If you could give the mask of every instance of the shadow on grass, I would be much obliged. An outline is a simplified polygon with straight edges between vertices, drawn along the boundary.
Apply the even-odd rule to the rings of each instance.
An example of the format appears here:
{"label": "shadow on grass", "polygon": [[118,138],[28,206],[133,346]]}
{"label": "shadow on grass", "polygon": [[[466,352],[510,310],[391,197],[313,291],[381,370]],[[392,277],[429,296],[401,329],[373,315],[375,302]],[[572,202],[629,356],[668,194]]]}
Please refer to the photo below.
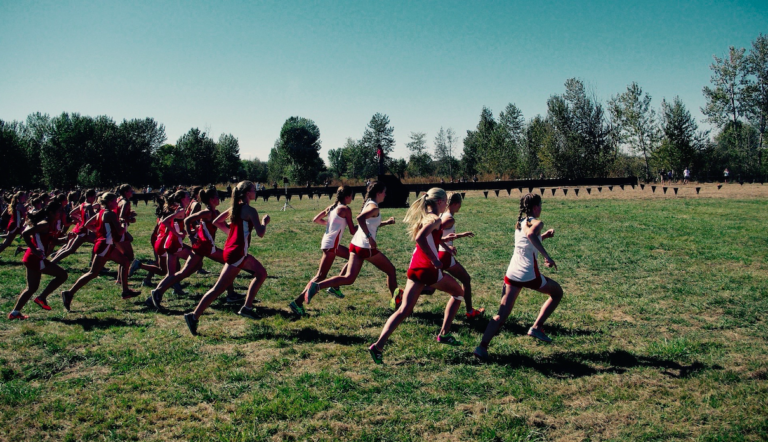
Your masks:
{"label": "shadow on grass", "polygon": [[[584,329],[563,327],[555,323],[547,323],[544,327],[546,333],[555,336],[588,336],[602,333],[600,331]],[[481,319],[466,320],[461,312],[454,321],[454,327],[468,327],[472,330],[480,334],[484,333],[491,318],[487,316]],[[410,317],[415,319],[427,321],[431,322],[440,327],[443,321],[443,313],[425,312],[413,312]],[[518,335],[527,335],[528,327],[517,323],[514,319],[508,319],[501,328],[501,332],[506,332]]]}
{"label": "shadow on grass", "polygon": [[21,266],[24,264],[21,262],[21,258],[17,259],[19,260],[7,261],[0,260],[0,266]]}
{"label": "shadow on grass", "polygon": [[[650,356],[638,356],[623,350],[609,352],[597,353],[580,353],[572,352],[556,354],[546,358],[536,359],[529,356],[519,354],[497,355],[492,354],[488,363],[507,366],[515,368],[531,368],[549,377],[568,378],[577,378],[608,373],[624,373],[631,368],[647,367],[661,369],[663,374],[676,378],[686,378],[703,370],[722,369],[718,365],[708,366],[700,362],[696,361],[689,365],[684,365],[674,361]],[[450,362],[461,363],[466,363],[466,358],[462,356]],[[587,363],[597,365],[595,367]]]}
{"label": "shadow on grass", "polygon": [[361,345],[367,343],[369,339],[363,337],[338,334],[326,333],[310,327],[295,330],[275,329],[272,327],[261,325],[250,328],[249,332],[240,337],[234,339],[247,341],[262,340],[275,340],[280,339],[302,343],[333,343],[346,346],[357,345]]}
{"label": "shadow on grass", "polygon": [[113,327],[126,327],[135,326],[138,324],[131,322],[126,322],[122,320],[114,318],[103,318],[105,319],[89,318],[66,319],[64,318],[52,318],[51,321],[58,322],[68,325],[79,325],[83,327],[84,331],[91,331],[95,329],[107,329]]}

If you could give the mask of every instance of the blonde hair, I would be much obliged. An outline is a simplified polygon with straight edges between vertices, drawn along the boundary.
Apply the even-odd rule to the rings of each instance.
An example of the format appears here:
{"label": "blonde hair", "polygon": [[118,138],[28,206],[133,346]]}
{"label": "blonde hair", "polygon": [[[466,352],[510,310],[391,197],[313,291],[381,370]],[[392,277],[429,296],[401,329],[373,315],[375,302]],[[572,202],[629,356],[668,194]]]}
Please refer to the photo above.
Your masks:
{"label": "blonde hair", "polygon": [[[404,222],[408,224],[408,232],[411,239],[414,240],[418,232],[424,225],[432,222],[439,217],[437,206],[437,201],[442,200],[447,201],[447,194],[442,188],[432,188],[412,203],[405,216]],[[431,213],[426,210],[431,207]]]}
{"label": "blonde hair", "polygon": [[105,192],[99,197],[98,201],[102,208],[106,209],[107,207],[107,203],[113,200],[117,199],[117,198],[116,194],[109,192]]}

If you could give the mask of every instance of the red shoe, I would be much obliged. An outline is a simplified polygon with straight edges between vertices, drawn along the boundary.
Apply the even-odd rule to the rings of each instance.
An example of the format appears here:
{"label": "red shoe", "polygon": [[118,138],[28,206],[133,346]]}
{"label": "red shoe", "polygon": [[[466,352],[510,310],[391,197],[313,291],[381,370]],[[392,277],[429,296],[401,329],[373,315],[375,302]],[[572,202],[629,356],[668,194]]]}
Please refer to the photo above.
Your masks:
{"label": "red shoe", "polygon": [[34,298],[33,302],[37,304],[43,309],[49,311],[51,310],[51,308],[47,303],[46,301],[38,297],[37,297],[35,298]]}
{"label": "red shoe", "polygon": [[15,315],[12,311],[8,316],[8,319],[11,320],[17,319],[18,320],[23,320],[28,319],[28,316],[23,314],[19,312],[15,313]]}
{"label": "red shoe", "polygon": [[478,318],[483,316],[485,309],[483,308],[479,308],[481,309],[474,309],[470,312],[466,313],[466,315],[467,319],[473,319]]}

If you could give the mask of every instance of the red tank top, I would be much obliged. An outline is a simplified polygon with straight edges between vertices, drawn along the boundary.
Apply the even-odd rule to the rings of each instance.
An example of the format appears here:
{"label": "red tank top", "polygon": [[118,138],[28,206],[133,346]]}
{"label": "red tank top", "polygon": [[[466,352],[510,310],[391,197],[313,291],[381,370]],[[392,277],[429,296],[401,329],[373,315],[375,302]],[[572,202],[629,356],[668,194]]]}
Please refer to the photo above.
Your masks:
{"label": "red tank top", "polygon": [[113,244],[113,234],[111,225],[107,222],[104,221],[104,217],[108,211],[107,209],[101,209],[98,215],[97,221],[98,221],[96,232],[96,242],[105,242],[108,244]]}
{"label": "red tank top", "polygon": [[[435,268],[431,260],[417,241],[415,250],[414,250],[409,268],[415,269],[420,268]],[[436,229],[427,237],[427,241],[432,252],[435,258],[438,258],[438,251],[437,246],[440,242],[443,233],[443,229]]]}
{"label": "red tank top", "polygon": [[253,224],[250,220],[246,221],[241,219],[237,218],[233,219],[230,225],[230,229],[224,248],[225,255],[236,254],[243,256],[247,255],[250,242],[250,236],[253,229]]}
{"label": "red tank top", "polygon": [[214,219],[219,216],[220,212],[216,210],[213,210],[210,219],[204,219],[200,221],[197,231],[197,240],[201,242],[213,244],[214,242],[215,236],[218,229],[213,223]]}

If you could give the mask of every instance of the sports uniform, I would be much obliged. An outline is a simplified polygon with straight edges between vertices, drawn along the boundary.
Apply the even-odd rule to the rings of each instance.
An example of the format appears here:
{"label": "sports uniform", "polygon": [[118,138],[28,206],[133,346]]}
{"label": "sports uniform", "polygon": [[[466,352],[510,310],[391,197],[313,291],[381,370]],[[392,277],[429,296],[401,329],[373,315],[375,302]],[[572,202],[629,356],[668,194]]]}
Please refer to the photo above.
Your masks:
{"label": "sports uniform", "polygon": [[163,243],[162,247],[163,249],[163,253],[175,254],[179,252],[183,247],[182,239],[183,235],[181,228],[183,221],[179,219],[174,219],[170,228],[164,229]]}
{"label": "sports uniform", "polygon": [[[444,269],[446,270],[452,267],[457,263],[452,253],[441,243],[438,249],[438,257],[442,264]],[[441,215],[441,222],[449,220],[453,220],[453,216],[448,210]],[[455,233],[455,220],[451,227],[443,230],[443,234],[446,236],[450,234]],[[451,246],[453,245],[453,241],[451,240],[445,242],[445,244]]]}
{"label": "sports uniform", "polygon": [[347,223],[346,219],[338,215],[337,211],[339,207],[345,207],[340,205],[333,209],[329,214],[325,232],[321,241],[321,249],[326,250],[333,249],[335,252],[343,235]]}
{"label": "sports uniform", "polygon": [[250,236],[254,226],[250,220],[243,220],[238,217],[233,219],[230,225],[230,230],[224,248],[223,253],[224,261],[228,264],[240,268],[248,254],[248,250],[250,243]]}
{"label": "sports uniform", "polygon": [[12,234],[16,233],[22,229],[26,217],[24,213],[16,207],[17,208],[13,208],[13,213],[6,229],[8,234]]}
{"label": "sports uniform", "polygon": [[112,228],[110,223],[103,221],[108,209],[101,209],[98,214],[98,218],[97,219],[98,223],[96,231],[96,239],[94,244],[93,253],[101,257],[108,257],[114,246],[114,242]]}
{"label": "sports uniform", "polygon": [[75,225],[73,229],[73,233],[77,235],[78,237],[82,238],[86,236],[88,232],[85,226],[86,222],[88,221],[85,207],[86,203],[80,204],[79,209],[80,219]]}
{"label": "sports uniform", "polygon": [[[547,281],[545,277],[540,273],[537,260],[538,251],[523,232],[523,224],[533,221],[533,217],[520,220],[521,227],[515,231],[515,249],[504,278],[504,283],[517,287],[521,287],[533,289],[538,289],[543,288]],[[538,239],[541,241],[541,234]]]}
{"label": "sports uniform", "polygon": [[[407,278],[416,282],[431,286],[441,280],[443,276],[441,269],[435,268],[430,258],[417,242],[407,273]],[[436,229],[426,238],[430,249],[435,257],[439,256],[436,245],[440,243],[443,233],[443,229]]]}
{"label": "sports uniform", "polygon": [[38,250],[43,254],[43,258],[41,258],[33,252],[31,248],[27,248],[23,257],[22,261],[26,267],[40,271],[44,269],[46,265],[51,264],[46,257],[46,251],[49,245],[51,235],[56,233],[53,225],[50,225],[47,231],[40,233],[36,233],[31,239],[31,241],[37,250]]}
{"label": "sports uniform", "polygon": [[[377,249],[372,249],[369,241],[362,229],[358,229],[352,239],[349,247],[350,253],[354,253],[363,258],[368,259],[380,253]],[[377,216],[366,219],[366,225],[370,234],[370,237],[374,240],[376,239],[377,231],[381,223],[381,212]],[[371,204],[375,205],[378,209],[378,204],[373,200],[368,200],[365,205],[365,207]]]}
{"label": "sports uniform", "polygon": [[213,223],[214,219],[219,216],[219,211],[215,210],[211,210],[211,219],[204,219],[199,222],[197,230],[197,241],[192,246],[193,251],[198,255],[206,257],[210,256],[213,253],[217,251],[214,243],[215,236],[218,228]]}

